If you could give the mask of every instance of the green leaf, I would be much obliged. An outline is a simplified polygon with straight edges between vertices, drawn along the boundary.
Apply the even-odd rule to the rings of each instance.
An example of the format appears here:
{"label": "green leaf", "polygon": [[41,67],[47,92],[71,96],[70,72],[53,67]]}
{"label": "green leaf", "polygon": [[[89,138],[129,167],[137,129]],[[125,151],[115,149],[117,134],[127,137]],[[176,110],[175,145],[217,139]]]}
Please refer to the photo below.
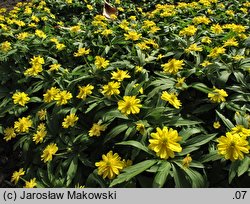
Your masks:
{"label": "green leaf", "polygon": [[146,170],[152,166],[158,161],[156,160],[147,160],[142,162],[141,162],[134,165],[128,167],[124,169],[122,173],[118,175],[118,177],[113,180],[110,185],[110,187],[112,187],[116,185],[124,182],[127,181],[131,180],[132,178]]}
{"label": "green leaf", "polygon": [[206,181],[200,173],[190,168],[184,168],[184,170],[191,180],[192,182],[192,188],[199,188],[206,187]]}
{"label": "green leaf", "polygon": [[75,156],[72,160],[67,172],[67,184],[65,185],[69,186],[74,178],[78,167],[78,158],[76,157]]}
{"label": "green leaf", "polygon": [[118,145],[129,145],[137,148],[144,151],[145,152],[151,155],[154,155],[148,148],[139,142],[138,141],[130,140],[131,141],[126,141],[118,143],[115,144]]}
{"label": "green leaf", "polygon": [[112,110],[105,112],[105,114],[103,116],[103,121],[109,121],[115,119],[115,118],[128,119],[128,117],[120,112],[120,111],[116,109],[112,109]]}
{"label": "green leaf", "polygon": [[250,159],[247,155],[242,161],[241,160],[237,171],[239,177],[240,176],[242,175],[249,170],[250,163]]}
{"label": "green leaf", "polygon": [[173,164],[172,163],[173,175],[176,189],[177,188],[189,188],[191,187],[191,183],[190,182],[187,178],[185,172],[177,166],[176,166]]}
{"label": "green leaf", "polygon": [[211,161],[215,161],[221,159],[222,158],[221,155],[220,156],[216,150],[215,151],[211,151],[211,152],[201,157],[200,162],[203,163]]}
{"label": "green leaf", "polygon": [[213,90],[205,85],[206,84],[200,83],[194,83],[189,86],[191,87],[198,90],[207,94],[211,92]]}
{"label": "green leaf", "polygon": [[124,124],[119,125],[114,128],[108,133],[107,134],[104,140],[104,143],[108,142],[110,140],[118,135],[122,132],[126,130],[128,128],[128,124],[124,123]]}
{"label": "green leaf", "polygon": [[182,141],[185,141],[186,140],[191,136],[201,132],[201,129],[199,128],[183,128],[179,133],[179,135],[182,137]]}
{"label": "green leaf", "polygon": [[165,161],[163,161],[161,167],[160,165],[159,170],[154,179],[153,183],[153,187],[159,188],[164,186],[163,185],[165,184],[168,174],[169,175],[171,168],[171,164],[169,162]]}
{"label": "green leaf", "polygon": [[173,163],[177,164],[177,165],[187,174],[191,181],[192,185],[193,188],[197,188],[206,187],[206,181],[202,175],[198,172],[190,168],[187,168],[183,167],[181,162],[179,161],[177,161]]}
{"label": "green leaf", "polygon": [[203,122],[199,121],[195,121],[183,119],[179,117],[173,117],[169,122],[170,127],[171,125],[176,127],[181,126],[189,126],[199,124]]}
{"label": "green leaf", "polygon": [[86,181],[86,186],[91,187],[97,187],[97,185],[99,185],[98,187],[104,188],[108,186],[105,185],[105,182],[101,177],[97,175],[97,170],[94,170],[94,172],[90,174],[89,175]]}
{"label": "green leaf", "polygon": [[185,146],[190,146],[194,147],[195,146],[200,146],[207,143],[208,142],[214,138],[217,134],[218,133],[214,133],[212,134],[202,135],[198,135],[186,141]]}
{"label": "green leaf", "polygon": [[232,122],[223,115],[216,110],[217,115],[218,115],[223,122],[227,127],[227,128],[231,130],[234,126]]}
{"label": "green leaf", "polygon": [[195,147],[189,146],[188,147],[184,147],[182,151],[182,152],[175,154],[179,156],[187,155],[187,154],[192,152],[200,148],[199,146],[193,146]]}
{"label": "green leaf", "polygon": [[233,162],[232,162],[230,166],[229,173],[229,179],[228,177],[229,181],[229,185],[230,184],[237,174],[238,169],[240,164],[240,162],[241,161],[237,160]]}

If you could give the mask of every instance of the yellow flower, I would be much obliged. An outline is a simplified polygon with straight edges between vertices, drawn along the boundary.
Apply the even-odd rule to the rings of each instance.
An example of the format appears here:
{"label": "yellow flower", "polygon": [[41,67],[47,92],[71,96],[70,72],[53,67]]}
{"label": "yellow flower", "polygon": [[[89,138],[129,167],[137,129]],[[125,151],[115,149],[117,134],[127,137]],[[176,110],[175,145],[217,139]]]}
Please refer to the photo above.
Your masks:
{"label": "yellow flower", "polygon": [[211,31],[215,34],[220,34],[224,32],[222,27],[218,24],[213,24],[215,25],[212,25],[210,29],[211,29]]}
{"label": "yellow flower", "polygon": [[26,70],[25,69],[24,75],[27,76],[36,76],[41,72],[43,71],[42,65],[40,64],[36,64],[32,65],[32,67]]}
{"label": "yellow flower", "polygon": [[143,67],[141,66],[136,66],[135,69],[136,74],[138,72],[142,72],[143,71]]}
{"label": "yellow flower", "polygon": [[24,14],[31,14],[32,13],[32,9],[30,7],[26,6],[24,12]]}
{"label": "yellow flower", "polygon": [[187,49],[186,47],[185,52],[189,53],[193,51],[201,52],[203,49],[202,47],[198,47],[197,44],[193,43],[195,44],[191,44]]}
{"label": "yellow flower", "polygon": [[39,55],[37,56],[33,56],[33,58],[31,58],[29,63],[32,65],[39,65],[37,64],[41,65],[45,63],[45,62],[44,58]]}
{"label": "yellow flower", "polygon": [[208,98],[210,98],[210,99],[213,103],[217,103],[224,102],[226,101],[225,97],[229,96],[228,95],[223,89],[218,89],[214,87],[212,92],[210,93],[208,93]]}
{"label": "yellow flower", "polygon": [[[143,87],[142,86],[139,90],[139,93],[142,94],[144,93]],[[141,84],[136,83],[138,84],[134,84],[133,88],[135,88],[139,86]]]}
{"label": "yellow flower", "polygon": [[180,36],[192,36],[196,33],[197,29],[195,26],[191,25],[189,25],[189,26],[181,30],[179,33]]}
{"label": "yellow flower", "polygon": [[220,128],[221,126],[220,122],[218,121],[217,121],[213,123],[213,127],[216,129]]}
{"label": "yellow flower", "polygon": [[52,156],[55,155],[58,150],[58,148],[56,144],[52,143],[47,146],[46,147],[43,151],[43,154],[41,156],[41,160],[45,162],[45,163],[52,160]]}
{"label": "yellow flower", "polygon": [[109,35],[113,34],[113,31],[110,29],[105,29],[100,33],[106,37]]}
{"label": "yellow flower", "polygon": [[22,40],[23,40],[30,36],[31,35],[27,32],[21,32],[23,33],[19,33],[17,36],[17,39]]}
{"label": "yellow flower", "polygon": [[146,131],[145,126],[143,123],[139,122],[137,123],[136,124],[136,130],[138,131],[143,135],[145,132]]}
{"label": "yellow flower", "polygon": [[47,134],[47,131],[44,129],[39,129],[35,132],[37,133],[34,133],[33,138],[33,140],[37,145],[39,142],[42,143],[44,138]]}
{"label": "yellow flower", "polygon": [[104,95],[109,96],[115,95],[119,95],[120,94],[119,87],[120,89],[120,84],[121,83],[112,81],[110,82],[106,85],[103,86],[103,89],[101,93]]}
{"label": "yellow flower", "polygon": [[129,40],[136,41],[140,39],[142,35],[143,34],[139,34],[135,31],[130,31],[126,34],[124,34],[125,38],[125,40]]}
{"label": "yellow flower", "polygon": [[110,179],[112,179],[116,177],[116,176],[120,174],[120,171],[124,168],[124,164],[121,160],[121,158],[116,152],[114,155],[112,151],[110,151],[106,154],[108,155],[102,155],[102,160],[98,162],[95,163],[95,166],[98,167],[98,175],[102,176],[105,179],[107,177]]}
{"label": "yellow flower", "polygon": [[132,165],[132,160],[126,160],[124,159],[122,160],[123,164],[123,168],[124,168],[128,167]]}
{"label": "yellow flower", "polygon": [[118,101],[118,111],[119,109],[122,113],[127,115],[132,114],[138,114],[140,112],[140,108],[143,106],[139,103],[141,102],[140,99],[136,99],[136,96],[125,96],[124,95],[123,100]]}
{"label": "yellow flower", "polygon": [[65,128],[69,128],[70,126],[73,127],[78,120],[79,118],[74,114],[70,114],[66,116],[67,117],[63,119],[65,120],[62,122],[62,127]]}
{"label": "yellow flower", "polygon": [[119,23],[119,27],[125,30],[125,31],[129,30],[129,26],[128,28],[129,22],[126,20],[122,20],[120,24]]}
{"label": "yellow flower", "polygon": [[235,14],[233,10],[226,10],[226,12],[224,12],[230,16],[234,16],[234,14]]}
{"label": "yellow flower", "polygon": [[60,51],[64,49],[66,46],[62,43],[57,43],[56,45],[56,49]]}
{"label": "yellow flower", "polygon": [[95,122],[89,131],[89,135],[90,137],[94,136],[98,136],[97,137],[101,135],[101,131],[105,131],[106,127],[103,125],[96,123]]}
{"label": "yellow flower", "polygon": [[4,136],[6,137],[2,138],[6,141],[8,141],[16,137],[16,134],[14,128],[9,128],[9,127],[4,130]]}
{"label": "yellow flower", "polygon": [[245,56],[240,55],[236,55],[232,57],[233,60],[238,61],[245,58]]}
{"label": "yellow flower", "polygon": [[67,5],[68,4],[72,4],[72,0],[66,0]]}
{"label": "yellow flower", "polygon": [[166,73],[175,74],[177,74],[180,69],[183,69],[183,67],[182,67],[184,64],[183,60],[180,60],[172,59],[167,62],[169,63],[162,64],[161,67],[163,67],[163,71]]}
{"label": "yellow flower", "polygon": [[7,41],[6,41],[2,43],[1,42],[0,50],[4,52],[9,52],[7,51],[11,50],[11,43]]}
{"label": "yellow flower", "polygon": [[29,129],[32,125],[33,124],[31,118],[30,120],[30,116],[26,117],[23,117],[18,119],[18,121],[14,122],[14,127],[16,132],[19,133],[25,133],[29,132]]}
{"label": "yellow flower", "polygon": [[217,144],[218,149],[218,153],[225,157],[225,159],[229,159],[232,161],[238,160],[242,160],[244,157],[244,153],[247,154],[249,153],[250,145],[249,147],[249,142],[244,138],[243,138],[238,134],[233,134],[227,131],[226,136],[221,136],[221,137],[217,139],[218,145]]}
{"label": "yellow flower", "polygon": [[149,28],[151,29],[148,31],[148,33],[153,34],[155,34],[157,31],[162,30],[157,26],[153,26]]}
{"label": "yellow flower", "polygon": [[55,100],[57,105],[63,105],[68,103],[68,99],[69,101],[72,97],[72,94],[69,92],[65,90],[61,91],[58,91],[60,92],[56,94],[54,100]]}
{"label": "yellow flower", "polygon": [[144,42],[139,43],[135,44],[142,50],[146,50],[151,48]]}
{"label": "yellow flower", "polygon": [[51,87],[53,88],[48,89],[44,95],[43,93],[44,101],[44,102],[48,103],[54,100],[56,95],[61,91],[57,88],[55,87]]}
{"label": "yellow flower", "polygon": [[35,35],[39,37],[40,38],[44,39],[48,36],[41,30],[36,30],[35,33]]}
{"label": "yellow flower", "polygon": [[74,56],[77,57],[87,55],[90,53],[90,49],[83,48],[79,48],[77,52],[74,53]]}
{"label": "yellow flower", "polygon": [[87,6],[88,10],[92,11],[93,10],[93,6],[88,4]]}
{"label": "yellow flower", "polygon": [[181,107],[181,103],[179,99],[178,99],[176,94],[174,93],[169,93],[166,91],[164,91],[161,96],[161,99],[165,101],[170,103],[172,105],[177,109],[179,109]]}
{"label": "yellow flower", "polygon": [[206,25],[210,23],[211,22],[210,19],[204,16],[196,16],[198,17],[194,17],[192,21],[193,23],[197,25],[198,24],[206,24]]}
{"label": "yellow flower", "polygon": [[33,188],[37,185],[36,180],[36,178],[32,178],[34,179],[30,179],[30,181],[26,181],[25,184],[24,188]]}
{"label": "yellow flower", "polygon": [[54,37],[50,39],[50,41],[55,43],[56,44],[60,43],[59,42],[57,38]]}
{"label": "yellow flower", "polygon": [[212,41],[210,37],[206,36],[202,38],[201,41],[203,43],[210,44]]}
{"label": "yellow flower", "polygon": [[156,155],[163,159],[168,159],[169,157],[174,158],[174,152],[181,152],[182,150],[182,148],[178,142],[182,139],[178,134],[178,132],[177,131],[172,129],[173,128],[167,129],[169,128],[164,126],[162,130],[158,127],[156,128],[156,132],[151,134],[152,139],[149,139],[149,143],[150,143],[148,147],[157,153],[156,154]]}
{"label": "yellow flower", "polygon": [[250,136],[250,129],[245,128],[243,125],[237,125],[233,128],[232,129],[231,133],[234,134],[239,134],[240,136],[245,138]]}
{"label": "yellow flower", "polygon": [[201,66],[203,67],[206,67],[212,64],[212,63],[206,60],[205,61],[204,60],[202,64],[201,62]]}
{"label": "yellow flower", "polygon": [[215,58],[219,56],[220,54],[224,54],[226,50],[225,48],[221,47],[216,47],[211,50],[209,55],[207,56],[210,57]]}
{"label": "yellow flower", "polygon": [[50,65],[50,67],[49,71],[55,71],[53,70],[58,71],[61,66],[61,64],[56,64],[58,63]]}
{"label": "yellow flower", "polygon": [[128,18],[132,21],[136,21],[136,16],[131,16]]}
{"label": "yellow flower", "polygon": [[178,77],[177,79],[177,83],[175,85],[176,87],[181,88],[185,82],[186,77],[185,79],[185,77],[180,77],[182,78]]}
{"label": "yellow flower", "polygon": [[31,20],[35,22],[36,23],[38,23],[40,20],[37,16],[33,15],[31,16]]}
{"label": "yellow flower", "polygon": [[18,170],[20,171],[15,171],[12,176],[11,178],[11,182],[14,182],[15,186],[17,184],[21,176],[22,176],[26,173],[25,172],[22,167],[21,169]]}
{"label": "yellow flower", "polygon": [[151,26],[156,26],[155,22],[150,20],[144,20],[143,23],[142,29],[147,29],[153,27]]}
{"label": "yellow flower", "polygon": [[96,56],[95,59],[95,64],[98,69],[105,68],[109,65],[109,60],[104,60],[106,59],[100,56]]}
{"label": "yellow flower", "polygon": [[15,92],[17,93],[13,94],[12,99],[14,100],[14,104],[18,104],[22,106],[26,106],[24,105],[27,104],[30,99],[28,96],[29,95],[23,92]]}
{"label": "yellow flower", "polygon": [[223,47],[235,46],[236,47],[238,46],[238,42],[237,41],[234,37],[229,39],[225,42],[224,43]]}
{"label": "yellow flower", "polygon": [[86,86],[78,86],[79,90],[79,93],[76,97],[80,99],[85,100],[87,96],[91,95],[92,93],[93,88],[94,90],[94,86],[93,86],[89,84]]}
{"label": "yellow flower", "polygon": [[126,78],[131,78],[131,76],[126,72],[128,71],[125,71],[117,69],[116,73],[114,70],[111,74],[113,76],[110,78],[116,80],[120,82],[124,80]]}
{"label": "yellow flower", "polygon": [[85,188],[85,186],[84,185],[80,185],[78,182],[75,186],[75,188]]}
{"label": "yellow flower", "polygon": [[189,153],[188,155],[187,153],[186,157],[182,160],[182,163],[183,167],[188,168],[191,162],[192,162],[192,158]]}
{"label": "yellow flower", "polygon": [[70,29],[71,32],[77,32],[81,31],[81,27],[78,25],[76,26],[71,26]]}

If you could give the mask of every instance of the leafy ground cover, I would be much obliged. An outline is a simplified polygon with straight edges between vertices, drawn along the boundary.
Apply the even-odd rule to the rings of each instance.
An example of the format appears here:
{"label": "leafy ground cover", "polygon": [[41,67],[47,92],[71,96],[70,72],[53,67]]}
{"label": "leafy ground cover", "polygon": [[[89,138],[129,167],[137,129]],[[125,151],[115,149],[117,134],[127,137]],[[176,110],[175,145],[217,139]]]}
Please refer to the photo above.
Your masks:
{"label": "leafy ground cover", "polygon": [[216,0],[184,1],[109,1],[117,9],[118,13],[114,12],[106,17],[102,15],[103,1],[83,0],[33,0],[29,2],[18,3],[11,11],[0,8],[0,69],[1,73],[0,96],[0,158],[1,166],[0,181],[2,187],[168,187],[249,187],[250,161],[249,149],[250,133],[250,57],[249,14],[250,2],[245,0],[224,1]]}

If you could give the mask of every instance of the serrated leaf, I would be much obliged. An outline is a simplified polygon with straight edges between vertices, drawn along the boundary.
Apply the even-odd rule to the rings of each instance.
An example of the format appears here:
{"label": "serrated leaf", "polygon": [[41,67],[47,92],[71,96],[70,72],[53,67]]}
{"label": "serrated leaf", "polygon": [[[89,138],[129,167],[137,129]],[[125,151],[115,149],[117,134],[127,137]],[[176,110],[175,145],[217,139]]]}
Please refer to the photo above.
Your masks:
{"label": "serrated leaf", "polygon": [[124,182],[127,181],[131,180],[132,178],[146,170],[152,166],[158,161],[156,160],[147,160],[142,162],[141,162],[134,165],[128,167],[123,170],[125,171],[118,175],[118,177],[113,180],[110,185],[110,187],[112,187],[116,185]]}

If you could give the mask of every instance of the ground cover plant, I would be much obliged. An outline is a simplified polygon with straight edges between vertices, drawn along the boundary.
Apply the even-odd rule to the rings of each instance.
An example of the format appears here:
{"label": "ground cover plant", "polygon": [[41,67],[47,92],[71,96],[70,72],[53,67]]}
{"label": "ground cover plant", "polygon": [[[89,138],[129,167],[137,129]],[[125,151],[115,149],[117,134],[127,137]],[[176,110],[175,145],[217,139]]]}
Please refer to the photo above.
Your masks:
{"label": "ground cover plant", "polygon": [[106,16],[102,15],[103,0],[32,0],[28,2],[19,3],[10,11],[0,7],[0,160],[1,164],[0,181],[2,187],[166,187],[249,187],[250,163],[250,84],[250,51],[249,18],[250,2],[245,0],[222,1],[218,0],[178,1],[144,1],[114,0],[110,2],[119,12]]}

